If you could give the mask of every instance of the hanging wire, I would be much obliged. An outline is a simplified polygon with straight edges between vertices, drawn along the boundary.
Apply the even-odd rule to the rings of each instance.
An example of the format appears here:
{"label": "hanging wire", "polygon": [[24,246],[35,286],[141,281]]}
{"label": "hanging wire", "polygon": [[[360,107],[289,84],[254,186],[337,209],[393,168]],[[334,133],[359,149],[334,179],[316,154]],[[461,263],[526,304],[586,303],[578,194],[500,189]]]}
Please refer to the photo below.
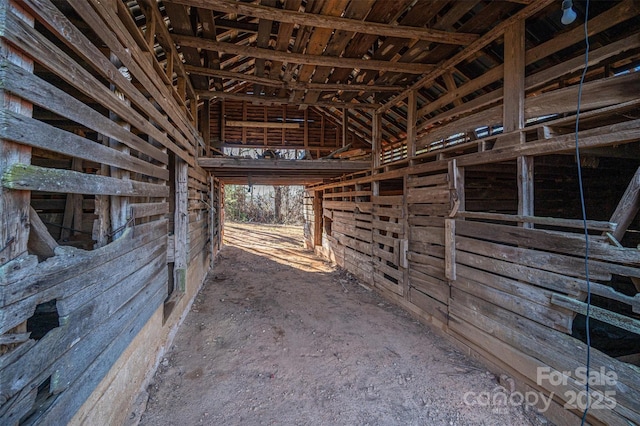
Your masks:
{"label": "hanging wire", "polygon": [[586,338],[587,349],[586,360],[586,375],[587,379],[585,385],[586,399],[586,403],[581,421],[581,426],[585,425],[587,415],[590,403],[589,385],[591,348],[590,321],[591,293],[589,273],[589,237],[587,225],[587,220],[581,162],[580,158],[579,137],[579,126],[581,105],[582,91],[588,68],[590,44],[589,45],[588,25],[590,0],[586,0],[584,24],[585,50],[585,56],[584,67],[579,84],[578,91],[577,110],[575,124],[575,148],[579,189],[585,240],[585,248],[584,265],[587,288],[587,305],[585,318]]}

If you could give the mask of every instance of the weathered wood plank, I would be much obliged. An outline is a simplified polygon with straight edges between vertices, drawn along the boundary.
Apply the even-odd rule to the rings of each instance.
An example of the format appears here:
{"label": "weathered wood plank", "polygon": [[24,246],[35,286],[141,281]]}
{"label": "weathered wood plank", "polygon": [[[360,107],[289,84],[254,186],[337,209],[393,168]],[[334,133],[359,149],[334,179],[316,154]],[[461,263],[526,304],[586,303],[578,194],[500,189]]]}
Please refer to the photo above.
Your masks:
{"label": "weathered wood plank", "polygon": [[406,199],[408,204],[428,203],[429,204],[449,204],[450,200],[450,192],[447,188],[428,187],[423,188],[408,188],[407,190]]}
{"label": "weathered wood plank", "polygon": [[[602,321],[633,333],[640,336],[640,320],[635,319],[615,312],[592,305],[589,309],[590,316],[598,320]],[[587,311],[587,304],[583,302],[558,294],[553,294],[551,300],[554,305],[561,306],[575,312],[586,315]]]}
{"label": "weathered wood plank", "polygon": [[126,230],[123,236],[107,246],[91,251],[82,250],[71,247],[59,247],[56,256],[45,262],[38,263],[36,256],[23,256],[0,267],[0,285],[5,286],[0,304],[4,305],[42,291],[48,288],[116,258],[149,242],[167,234],[167,220],[160,220],[136,226],[136,233],[131,229]]}
{"label": "weathered wood plank", "polygon": [[[0,72],[6,72],[6,77],[3,81],[5,90],[9,91],[33,103],[85,126],[122,143],[164,164],[168,163],[168,155],[112,121],[68,94],[43,80],[24,70],[8,63],[0,63]],[[81,155],[81,150],[76,152]]]}
{"label": "weathered wood plank", "polygon": [[[2,214],[0,218],[0,239],[2,251],[0,255],[0,266],[26,253],[28,248],[29,232],[24,219],[29,217],[29,207],[30,193],[10,191],[0,187],[0,204],[2,208]],[[3,173],[14,164],[25,163],[31,163],[31,148],[0,139],[0,173]],[[21,51],[11,46],[3,38],[0,42],[0,59],[13,63],[31,73],[34,67],[32,59]],[[0,107],[27,116],[31,116],[33,111],[32,105],[2,90],[0,94]],[[10,15],[14,16],[18,15],[17,19],[24,21],[25,26],[34,26],[33,18],[24,11],[21,4],[17,2],[2,1],[0,5],[0,15],[3,21]]]}
{"label": "weathered wood plank", "polygon": [[[506,289],[517,292],[517,294],[499,289],[499,285],[486,285],[476,280],[470,268],[465,268],[464,273],[451,285],[472,295],[529,319],[564,333],[571,333],[573,314],[569,311],[552,305],[551,300],[554,293],[512,280],[499,280],[504,277],[497,277],[498,281],[507,285]],[[519,294],[524,294],[527,298],[521,298]]]}
{"label": "weathered wood plank", "polygon": [[[547,359],[553,355],[555,361],[559,356],[538,341],[525,338],[529,334],[515,333],[501,322],[495,321],[488,323],[484,315],[466,308],[461,302],[452,302],[450,316],[449,327],[453,334],[469,341],[481,348],[486,357],[517,372],[529,380],[531,384],[535,385],[538,379],[538,368],[550,366],[538,358]],[[590,414],[605,424],[625,424],[624,416],[617,412],[622,411],[633,419],[638,418],[618,401],[617,410],[590,410]],[[584,385],[576,382],[575,378],[569,378],[566,385],[552,386],[548,379],[541,384],[548,393],[552,392],[556,395],[566,395],[577,394],[584,391]],[[576,371],[577,366],[571,369],[570,363],[562,361],[551,362],[552,371]],[[596,400],[606,401],[606,397],[601,393],[600,396],[591,396]],[[575,352],[564,355],[568,362],[575,356]],[[458,315],[454,314],[454,304],[457,304]],[[475,327],[470,324],[477,324],[486,330]],[[573,407],[578,415],[582,410]],[[598,392],[592,386],[591,393]],[[522,333],[531,333],[527,329]],[[496,352],[501,355],[496,359]],[[499,338],[507,340],[508,344]]]}
{"label": "weathered wood plank", "polygon": [[[466,218],[501,221],[524,222],[535,224],[582,229],[584,225],[583,220],[546,217],[540,217],[525,215],[512,215],[496,213],[478,212],[464,211],[466,212],[458,212],[456,216]],[[611,222],[587,220],[587,229],[602,231],[611,231],[616,229],[617,225]]]}
{"label": "weathered wood plank", "polygon": [[457,251],[456,256],[458,264],[463,264],[472,267],[515,279],[519,279],[532,284],[548,289],[577,296],[581,295],[586,287],[586,282],[580,279],[556,273],[525,266],[483,256],[476,253],[472,254],[462,251]]}
{"label": "weathered wood plank", "polygon": [[[520,351],[534,357],[558,371],[570,371],[575,372],[577,367],[584,367],[583,359],[586,355],[586,345],[576,339],[561,332],[551,331],[549,328],[477,298],[471,297],[465,293],[454,288],[452,294],[451,315],[455,316],[473,314],[464,321],[456,320],[456,324],[476,324],[488,334],[477,336],[477,341],[485,340],[484,344],[490,345],[485,339],[492,337],[500,339]],[[591,368],[598,371],[601,367],[617,374],[618,379],[613,383],[600,383],[594,386],[592,390],[600,391],[607,389],[615,392],[620,414],[640,418],[635,405],[640,382],[633,366],[618,361],[592,348]],[[584,385],[576,383],[574,376],[568,380],[570,386],[575,384],[577,391],[584,390]],[[536,369],[534,364],[527,367],[523,371],[533,371],[532,382],[536,383]],[[551,391],[560,392],[560,389],[555,389],[546,381],[541,385]],[[492,342],[489,347],[501,346]],[[592,410],[597,411],[613,412],[610,410]],[[452,317],[452,327],[454,322]]]}
{"label": "weathered wood plank", "polygon": [[444,324],[448,323],[448,309],[447,305],[423,293],[416,288],[411,288],[409,291],[409,301],[424,311],[436,318]]}
{"label": "weathered wood plank", "polygon": [[441,245],[443,246],[445,245],[444,234],[444,228],[428,227],[414,227],[416,226],[410,228],[409,233],[409,237],[410,241],[424,242],[428,243]]}
{"label": "weathered wood plank", "polygon": [[403,223],[398,223],[388,222],[374,219],[371,221],[372,225],[372,229],[380,230],[388,232],[396,233],[399,235],[403,235],[404,231]]}
{"label": "weathered wood plank", "polygon": [[407,185],[412,188],[430,186],[442,186],[447,185],[448,181],[449,181],[448,174],[444,173],[445,174],[439,174],[427,176],[420,177],[411,175],[407,177]]}
{"label": "weathered wood plank", "polygon": [[[133,298],[124,291],[125,296],[130,298],[121,305],[116,302],[114,306],[109,306],[106,300],[101,303],[91,298],[91,303],[86,307],[65,316],[60,317],[60,326],[50,331],[28,352],[13,364],[7,366],[0,376],[0,387],[9,395],[13,395],[25,385],[36,379],[43,370],[48,371],[50,375],[55,369],[55,363],[64,362],[64,357],[72,347],[76,349],[84,345],[76,345],[80,340],[108,318],[113,326],[101,328],[103,332],[108,333],[120,328],[113,324],[127,317],[115,313],[121,309],[129,310],[130,313],[152,302],[145,296]],[[138,288],[134,285],[130,286],[135,294],[145,287],[146,281],[141,281]],[[160,273],[161,262],[155,264],[156,273]],[[101,314],[113,310],[113,315],[109,317]],[[33,369],[34,364],[42,367],[37,370]],[[108,344],[109,340],[103,340],[103,346]],[[91,357],[85,361],[91,361]],[[83,370],[77,370],[76,374]]]}
{"label": "weathered wood plank", "polygon": [[105,176],[94,175],[67,170],[53,169],[21,164],[15,164],[2,175],[2,185],[6,188],[18,190],[29,190],[62,193],[92,194],[101,195],[168,197],[169,193],[169,187],[165,185],[155,184],[130,180],[122,180]]}
{"label": "weathered wood plank", "polygon": [[[513,226],[476,222],[461,221],[457,220],[456,231],[458,235],[511,244],[544,250],[554,249],[552,251],[570,255],[578,253],[584,253],[585,247],[584,237],[580,234],[537,229],[523,230]],[[640,265],[640,252],[636,249],[615,247],[601,240],[590,238],[590,257],[600,260],[633,265]]]}
{"label": "weathered wood plank", "polygon": [[[456,236],[456,249],[479,254],[497,259],[550,271],[573,277],[584,278],[584,259],[580,257],[574,257],[538,250],[532,250],[520,247],[516,247],[482,241],[460,236]],[[636,275],[640,274],[640,269],[628,268],[618,265],[602,263],[598,261],[590,261],[590,277],[595,280],[610,281],[612,273],[626,272]]]}
{"label": "weathered wood plank", "polygon": [[409,287],[415,288],[444,304],[448,304],[448,300],[450,296],[450,287],[447,282],[417,270],[411,265],[408,276],[409,280]]}
{"label": "weathered wood plank", "polygon": [[98,339],[105,341],[108,345],[84,371],[83,375],[78,378],[40,418],[45,422],[50,421],[57,421],[68,422],[103,378],[118,358],[162,303],[166,295],[166,291],[163,287],[163,277],[157,279],[156,283],[151,285],[150,289],[157,286],[161,288],[153,294],[149,293],[133,300],[143,300],[142,305],[136,304],[127,305],[120,310],[121,314],[115,316],[123,320],[108,329],[117,333],[107,335],[107,336],[96,333],[90,336],[86,343],[86,348],[98,347]]}
{"label": "weathered wood plank", "polygon": [[150,163],[130,155],[113,149],[106,146],[31,118],[5,110],[0,112],[0,137],[29,146],[36,147],[70,156],[113,166],[127,170],[134,171],[153,177],[168,180],[169,172],[164,168],[150,164]]}
{"label": "weathered wood plank", "polygon": [[373,276],[373,285],[383,292],[388,291],[403,296],[404,291],[401,285],[392,282],[385,278],[383,274],[378,272],[379,271],[374,271]]}
{"label": "weathered wood plank", "polygon": [[400,205],[400,207],[403,203],[403,198],[402,194],[397,196],[379,196],[371,197],[371,201],[373,204],[380,205],[391,205],[396,206]]}
{"label": "weathered wood plank", "polygon": [[151,216],[169,214],[169,205],[166,201],[162,203],[134,203],[130,204],[131,211],[134,218],[138,218]]}
{"label": "weathered wood plank", "polygon": [[[185,151],[170,140],[167,135],[160,131],[147,119],[125,104],[114,94],[74,61],[53,43],[37,32],[14,19],[7,20],[6,36],[10,41],[25,50],[30,52],[40,61],[68,83],[77,88],[91,98],[99,99],[104,106],[113,111],[137,128],[152,136],[166,147],[193,164],[193,159]],[[90,62],[98,60],[96,70],[109,70],[109,75],[105,75],[106,79],[110,77],[116,80],[117,86],[123,88],[131,99],[157,122],[163,124],[163,129],[177,140],[185,140],[183,136],[167,120],[109,61],[98,49],[94,46],[62,15],[56,15],[56,19],[60,20],[70,32],[67,36],[73,36],[76,42],[68,42],[72,48],[85,47],[89,50],[80,52]],[[77,40],[84,40],[81,45]],[[53,5],[52,10],[57,10]]]}

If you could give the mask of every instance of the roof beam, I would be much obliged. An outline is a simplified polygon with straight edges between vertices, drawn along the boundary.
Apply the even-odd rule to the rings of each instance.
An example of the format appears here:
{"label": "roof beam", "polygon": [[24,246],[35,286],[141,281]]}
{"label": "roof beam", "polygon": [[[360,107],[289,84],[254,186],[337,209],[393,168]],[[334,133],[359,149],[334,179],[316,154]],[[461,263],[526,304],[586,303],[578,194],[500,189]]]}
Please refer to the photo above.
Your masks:
{"label": "roof beam", "polygon": [[211,9],[218,11],[252,16],[277,21],[316,27],[327,28],[367,34],[423,40],[446,44],[467,45],[480,38],[475,34],[450,32],[426,28],[401,26],[336,17],[273,8],[255,4],[242,3],[226,0],[164,0],[168,3],[177,3]]}
{"label": "roof beam", "polygon": [[[228,99],[251,102],[255,104],[264,105],[288,105],[286,104],[302,105],[298,102],[292,102],[287,98],[236,93],[212,91],[196,91],[200,98],[207,98],[211,99],[215,98],[224,99]],[[376,109],[380,107],[380,104],[364,103],[324,102],[315,102],[312,106],[342,108],[353,109]]]}
{"label": "roof beam", "polygon": [[228,71],[188,65],[183,66],[188,73],[216,77],[220,77],[232,80],[243,81],[247,81],[256,84],[261,84],[266,86],[282,88],[294,90],[301,90],[340,91],[367,92],[399,92],[404,90],[405,86],[370,85],[356,84],[333,84],[315,83],[293,82],[285,82],[264,77]]}
{"label": "roof beam", "polygon": [[335,57],[275,51],[270,49],[236,45],[232,43],[219,42],[197,37],[174,34],[173,39],[176,44],[183,46],[191,47],[243,56],[268,59],[290,63],[313,65],[322,65],[340,68],[353,68],[414,74],[422,74],[427,73],[435,69],[435,65],[415,63],[404,63],[351,58]]}

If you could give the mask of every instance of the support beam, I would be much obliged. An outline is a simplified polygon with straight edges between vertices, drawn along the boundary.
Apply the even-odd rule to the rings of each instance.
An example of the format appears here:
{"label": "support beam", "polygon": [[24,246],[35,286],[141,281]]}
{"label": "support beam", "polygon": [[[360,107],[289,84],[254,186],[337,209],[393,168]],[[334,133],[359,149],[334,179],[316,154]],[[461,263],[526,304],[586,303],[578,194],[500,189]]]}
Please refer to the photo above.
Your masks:
{"label": "support beam", "polygon": [[179,46],[194,47],[212,51],[216,51],[235,55],[266,59],[298,64],[331,66],[331,67],[352,69],[354,68],[414,74],[421,74],[433,71],[436,65],[415,63],[404,63],[385,61],[338,57],[333,57],[321,55],[313,55],[275,51],[270,49],[236,45],[232,43],[219,42],[196,37],[173,34],[173,39]]}
{"label": "support beam", "polygon": [[348,125],[348,114],[349,114],[348,110],[349,109],[343,108],[342,113],[343,113],[342,118],[342,129],[341,127],[342,133],[341,132],[342,137],[342,147],[344,147],[347,145]]}
{"label": "support beam", "polygon": [[373,113],[372,116],[372,166],[374,169],[380,166],[381,142],[382,142],[381,137],[381,115],[377,113]]}
{"label": "support beam", "polygon": [[[512,24],[505,32],[504,55],[505,59],[504,68],[504,91],[503,122],[504,132],[511,134],[504,139],[498,139],[497,145],[503,146],[507,144],[524,144],[524,133],[517,131],[524,128],[525,120],[524,108],[525,72],[525,21],[521,20]],[[533,157],[519,156],[517,160],[518,215],[525,216],[534,216],[534,184],[533,173],[534,161]],[[524,227],[533,227],[532,223],[520,223]]]}
{"label": "support beam", "polygon": [[613,214],[611,217],[610,222],[616,223],[617,227],[612,233],[613,237],[619,241],[623,238],[628,228],[640,210],[640,168],[638,168],[635,173]]}
{"label": "support beam", "polygon": [[203,8],[207,8],[223,12],[242,15],[246,15],[304,26],[326,28],[368,34],[411,39],[423,40],[440,43],[461,45],[465,45],[477,40],[479,36],[475,34],[450,32],[435,29],[412,27],[363,21],[359,20],[293,11],[273,8],[260,5],[224,0],[166,0],[167,3],[176,3]]}
{"label": "support beam", "polygon": [[[29,227],[28,222],[30,203],[30,191],[15,191],[2,187],[0,191],[0,204],[3,210],[0,220],[0,266],[28,251],[27,247],[29,236]],[[3,174],[13,166],[20,163],[27,164],[31,163],[31,147],[1,139],[0,144],[0,174]],[[0,41],[0,58],[23,68],[29,72],[33,72],[33,61],[26,55],[8,45],[4,41]],[[1,107],[29,117],[32,115],[33,108],[31,104],[1,89],[0,94]],[[33,18],[13,2],[3,1],[0,4],[0,15],[4,20],[10,13],[14,13],[32,27],[34,23]],[[16,331],[26,331],[26,323],[23,328]]]}
{"label": "support beam", "polygon": [[286,129],[299,129],[301,124],[297,123],[290,123],[270,122],[248,121],[226,120],[225,125],[228,127],[250,127],[263,128]]}
{"label": "support beam", "polygon": [[204,142],[205,150],[205,156],[210,155],[211,149],[211,137],[210,106],[211,102],[207,99],[205,99],[202,106],[201,115],[200,125],[202,137]]}
{"label": "support beam", "polygon": [[175,166],[175,189],[174,234],[174,281],[175,289],[180,292],[184,292],[186,288],[189,246],[188,235],[189,220],[188,199],[188,164],[180,159],[176,157]]}

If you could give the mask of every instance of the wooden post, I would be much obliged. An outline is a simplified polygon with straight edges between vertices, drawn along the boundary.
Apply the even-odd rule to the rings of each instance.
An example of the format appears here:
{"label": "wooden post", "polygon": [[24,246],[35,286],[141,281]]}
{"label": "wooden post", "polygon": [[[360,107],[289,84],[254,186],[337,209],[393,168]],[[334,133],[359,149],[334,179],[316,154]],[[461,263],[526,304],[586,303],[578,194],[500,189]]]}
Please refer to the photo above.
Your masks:
{"label": "wooden post", "polygon": [[181,159],[176,157],[175,166],[175,186],[176,190],[175,197],[174,226],[174,251],[174,281],[176,290],[184,293],[186,286],[187,257],[188,253],[188,224],[189,220],[188,209],[188,164]]}
{"label": "wooden post", "polygon": [[451,159],[448,164],[450,199],[451,210],[449,216],[454,218],[458,212],[465,210],[464,172],[464,168],[458,167],[456,159]]}
{"label": "wooden post", "polygon": [[408,249],[410,230],[409,216],[407,199],[408,187],[408,174],[405,173],[403,179],[402,215],[403,233],[402,238],[400,239],[398,247],[400,252],[399,254],[399,266],[403,268],[403,280],[402,284],[403,290],[403,296],[405,300],[410,301],[410,283],[409,272]]}
{"label": "wooden post", "polygon": [[[304,120],[303,143],[305,151],[305,157],[311,155],[309,151],[308,150],[309,143],[308,132],[309,127],[308,124],[308,109],[304,109]],[[286,105],[285,108],[286,110]]]}
{"label": "wooden post", "polygon": [[381,117],[379,113],[373,112],[372,115],[372,168],[374,169],[380,166],[381,139]]}
{"label": "wooden post", "polygon": [[147,22],[145,32],[145,40],[151,52],[153,52],[155,42],[156,24],[157,23],[155,14],[151,13],[151,14],[147,15]]}
{"label": "wooden post", "polygon": [[205,149],[205,157],[211,156],[211,137],[210,114],[210,99],[204,99],[203,103],[202,112],[201,123],[200,121],[201,133],[204,141]]}
{"label": "wooden post", "polygon": [[214,174],[209,173],[208,177],[209,203],[209,228],[210,250],[210,267],[213,269],[214,265],[216,242],[216,223],[217,207],[215,202],[216,198],[216,193]]}
{"label": "wooden post", "polygon": [[[242,101],[242,119],[243,121],[247,121],[247,105],[246,101]],[[248,143],[247,142],[247,131],[246,127],[243,127],[242,130],[241,142],[244,144]]]}
{"label": "wooden post", "polygon": [[[95,195],[95,202],[94,213],[97,217],[94,221],[92,232],[92,239],[95,241],[94,248],[95,249],[105,246],[109,243],[109,235],[111,227],[110,216],[110,196],[106,195]],[[101,164],[99,174],[103,176],[109,176],[109,166]],[[108,146],[109,142],[109,138],[103,135],[99,135],[98,140],[103,144]]]}
{"label": "wooden post", "polygon": [[[505,59],[504,70],[504,92],[503,121],[504,133],[514,132],[514,139],[508,138],[504,143],[525,143],[524,133],[519,130],[524,129],[524,100],[525,78],[525,21],[521,20],[513,24],[506,29],[504,36],[504,55]],[[518,211],[518,215],[529,216],[534,216],[534,204],[533,171],[534,162],[532,157],[517,157]],[[523,227],[533,227],[528,223],[521,223]]]}
{"label": "wooden post", "polygon": [[[286,144],[286,129],[284,126],[281,130],[281,143],[284,147]],[[287,111],[286,106],[287,105],[282,105],[282,123],[286,125],[286,120],[287,116],[286,111]],[[296,152],[296,159],[297,157],[297,150]]]}
{"label": "wooden post", "polygon": [[226,139],[226,133],[225,124],[226,120],[225,116],[226,114],[225,101],[224,99],[220,101],[220,107],[221,111],[220,116],[220,139],[219,144],[221,144],[216,147],[220,148],[225,141]]}
{"label": "wooden post", "polygon": [[322,191],[314,191],[314,199],[313,203],[314,217],[314,247],[322,247],[323,218],[323,214]]}
{"label": "wooden post", "polygon": [[456,281],[456,259],[455,236],[455,219],[445,219],[445,276],[448,280],[452,281]]}
{"label": "wooden post", "polygon": [[[60,235],[59,240],[62,241],[68,240],[69,236],[77,234],[75,231],[71,232],[71,229],[80,229],[79,225],[82,223],[82,200],[83,196],[80,194],[67,194],[66,198],[64,214],[63,215],[62,227],[60,229]],[[82,171],[82,159],[73,157],[71,169],[75,171]]]}
{"label": "wooden post", "polygon": [[[192,121],[192,124],[197,130],[198,126],[198,101],[196,96],[189,98],[190,109]],[[196,147],[196,152],[198,151],[198,147]]]}
{"label": "wooden post", "polygon": [[[321,134],[320,138],[321,146],[323,146],[324,148],[325,142],[325,117],[323,113],[321,116]],[[319,159],[319,154],[318,157]]]}
{"label": "wooden post", "polygon": [[406,133],[407,147],[407,157],[410,159],[415,157],[416,151],[416,131],[417,109],[417,98],[416,91],[412,89],[409,93],[407,100],[407,129]]}
{"label": "wooden post", "polygon": [[[28,245],[30,230],[30,191],[5,189],[0,184],[0,266],[28,252]],[[31,164],[31,147],[0,139],[0,176],[8,169],[15,164]],[[2,59],[17,65],[29,72],[33,72],[33,61],[27,56],[9,46],[0,40],[0,55]],[[33,111],[31,104],[15,96],[0,90],[0,96],[2,100],[2,108],[30,117]],[[4,26],[8,13],[13,12],[30,25],[34,25],[33,18],[14,2],[5,1],[0,2],[0,24]],[[9,333],[23,333],[27,331],[27,323],[25,322],[10,330]],[[4,353],[4,347],[0,344],[0,353]]]}
{"label": "wooden post", "polygon": [[[110,196],[110,210],[112,233],[112,239],[114,240],[121,236],[129,219],[129,201],[127,197],[115,196]],[[111,166],[109,176],[124,180],[130,179],[130,172]],[[130,154],[130,148],[114,139],[109,139],[109,146],[114,149],[126,154]],[[121,126],[127,130],[130,130],[131,125],[124,121],[113,112],[109,111],[109,116],[111,120],[121,123]],[[111,54],[111,61],[116,67],[120,68],[122,73],[129,79],[128,70],[121,68],[122,64],[115,54]],[[111,90],[116,91],[123,99],[125,95],[118,92],[116,86],[112,84]],[[130,100],[124,99],[127,104],[130,104]]]}

